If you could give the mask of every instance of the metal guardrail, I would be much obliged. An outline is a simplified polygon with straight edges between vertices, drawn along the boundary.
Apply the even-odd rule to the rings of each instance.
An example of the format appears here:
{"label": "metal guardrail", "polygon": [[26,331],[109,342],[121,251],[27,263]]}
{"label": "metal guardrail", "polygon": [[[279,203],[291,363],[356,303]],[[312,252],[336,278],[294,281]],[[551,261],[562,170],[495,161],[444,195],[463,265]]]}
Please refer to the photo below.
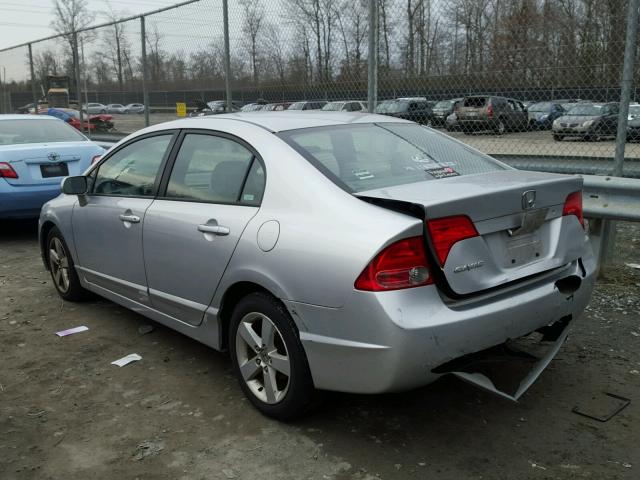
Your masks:
{"label": "metal guardrail", "polygon": [[[494,154],[493,157],[515,168],[523,170],[542,171],[553,173],[568,174],[595,175],[611,175],[614,164],[614,160],[610,157],[559,156],[503,154]],[[636,159],[625,159],[624,164],[624,177],[633,178],[640,178],[640,160]]]}
{"label": "metal guardrail", "polygon": [[584,182],[583,199],[583,208],[585,217],[601,219],[640,222],[640,179],[603,176],[582,175]]}

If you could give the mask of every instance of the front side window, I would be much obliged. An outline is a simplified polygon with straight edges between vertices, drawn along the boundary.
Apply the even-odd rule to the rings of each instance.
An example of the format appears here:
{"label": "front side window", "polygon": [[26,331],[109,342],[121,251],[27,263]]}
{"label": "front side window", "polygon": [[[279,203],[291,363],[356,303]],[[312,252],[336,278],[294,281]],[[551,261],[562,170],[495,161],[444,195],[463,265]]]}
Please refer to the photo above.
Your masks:
{"label": "front side window", "polygon": [[506,168],[491,158],[473,150],[447,136],[414,124],[382,123],[378,124],[346,125],[327,127],[308,128],[283,132],[278,135],[282,138],[327,176],[346,190],[356,192],[423,181],[502,170]]}
{"label": "front side window", "polygon": [[117,151],[102,163],[98,168],[93,187],[93,193],[103,195],[147,197],[155,195],[154,189],[161,165],[171,141],[173,134],[164,134],[138,140]]}
{"label": "front side window", "polygon": [[175,199],[205,202],[226,203],[244,202],[243,196],[247,194],[247,204],[255,201],[259,193],[255,188],[248,193],[241,192],[248,172],[254,159],[253,153],[235,141],[224,137],[202,134],[187,134],[184,138],[173,167],[168,184],[165,197]]}

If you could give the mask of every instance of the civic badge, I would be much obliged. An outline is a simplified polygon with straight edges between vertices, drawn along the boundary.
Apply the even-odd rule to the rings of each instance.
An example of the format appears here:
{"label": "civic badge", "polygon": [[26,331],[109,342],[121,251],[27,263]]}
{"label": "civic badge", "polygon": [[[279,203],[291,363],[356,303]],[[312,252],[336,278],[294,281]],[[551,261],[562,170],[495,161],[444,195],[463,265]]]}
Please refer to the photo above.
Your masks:
{"label": "civic badge", "polygon": [[525,210],[530,210],[534,208],[535,206],[536,195],[536,191],[534,190],[531,190],[523,192],[522,197],[522,209]]}
{"label": "civic badge", "polygon": [[47,155],[48,160],[52,162],[56,162],[60,160],[60,154],[59,154],[55,152],[52,152]]}

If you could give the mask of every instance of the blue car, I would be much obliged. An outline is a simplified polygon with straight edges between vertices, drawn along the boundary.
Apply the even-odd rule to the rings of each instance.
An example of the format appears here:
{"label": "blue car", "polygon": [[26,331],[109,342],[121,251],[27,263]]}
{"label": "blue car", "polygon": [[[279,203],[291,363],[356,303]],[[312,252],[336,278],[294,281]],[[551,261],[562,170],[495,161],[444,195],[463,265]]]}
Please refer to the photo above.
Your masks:
{"label": "blue car", "polygon": [[12,115],[0,115],[0,219],[17,218],[37,218],[44,203],[59,195],[62,177],[80,175],[104,152],[103,148],[90,141],[81,133],[61,120],[50,116]]}
{"label": "blue car", "polygon": [[551,129],[554,120],[564,115],[566,110],[559,103],[549,102],[539,102],[531,105],[527,108],[529,120],[529,128],[533,130],[546,130]]}

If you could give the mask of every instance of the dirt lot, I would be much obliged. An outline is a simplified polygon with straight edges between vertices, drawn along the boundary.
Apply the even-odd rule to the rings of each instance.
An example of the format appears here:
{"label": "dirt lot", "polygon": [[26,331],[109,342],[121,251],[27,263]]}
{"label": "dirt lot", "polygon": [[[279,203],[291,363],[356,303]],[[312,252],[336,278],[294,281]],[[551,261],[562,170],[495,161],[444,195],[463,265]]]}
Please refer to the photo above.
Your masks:
{"label": "dirt lot", "polygon": [[[613,157],[615,146],[613,139],[596,142],[589,142],[573,139],[566,139],[561,142],[554,141],[550,131],[533,131],[529,132],[513,132],[500,136],[486,132],[482,132],[466,135],[461,132],[450,132],[449,134],[486,153],[493,155],[509,155],[513,154],[526,155],[550,155],[600,157]],[[144,115],[136,114],[113,114],[114,122],[117,130],[124,133],[131,133],[144,127]],[[153,125],[177,119],[176,115],[171,113],[150,113],[150,123]],[[625,154],[625,158],[640,158],[640,143],[628,143]]]}
{"label": "dirt lot", "polygon": [[[321,479],[355,480],[374,479],[636,479],[640,477],[640,271],[624,266],[624,262],[640,262],[640,229],[623,225],[618,252],[621,263],[606,282],[600,283],[585,316],[573,327],[573,335],[550,367],[518,404],[509,403],[446,376],[432,385],[413,392],[381,396],[329,395],[315,416],[294,424],[281,424],[262,417],[245,400],[231,373],[227,357],[103,299],[80,304],[63,303],[57,296],[39,257],[34,223],[1,224],[0,233],[0,479]],[[605,424],[570,413],[577,404],[605,390],[631,399],[631,405]],[[144,359],[119,369],[109,363],[134,351]],[[79,325],[89,326],[89,331],[58,339],[53,332]],[[137,328],[151,323],[155,331],[142,336]]]}

